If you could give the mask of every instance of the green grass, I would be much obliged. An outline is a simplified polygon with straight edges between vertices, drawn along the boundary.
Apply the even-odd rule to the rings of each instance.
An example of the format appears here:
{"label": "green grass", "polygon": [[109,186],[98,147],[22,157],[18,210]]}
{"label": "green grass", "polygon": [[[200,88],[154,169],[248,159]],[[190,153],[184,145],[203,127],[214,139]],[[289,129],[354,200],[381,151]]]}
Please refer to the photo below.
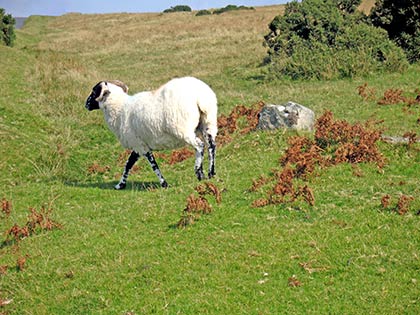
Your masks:
{"label": "green grass", "polygon": [[[405,74],[384,74],[353,80],[318,82],[264,81],[264,69],[259,66],[265,54],[262,39],[268,24],[283,7],[268,7],[216,16],[195,17],[194,14],[164,14],[68,15],[53,18],[33,17],[17,35],[16,48],[0,47],[0,140],[0,197],[13,202],[11,217],[0,216],[1,241],[6,239],[6,231],[14,224],[25,225],[29,207],[51,206],[51,218],[63,225],[62,229],[39,232],[20,241],[18,247],[11,242],[0,245],[0,265],[9,265],[7,273],[0,276],[0,299],[14,299],[0,310],[4,314],[352,314],[418,314],[420,310],[420,240],[418,211],[420,207],[420,161],[419,146],[379,144],[388,162],[381,172],[372,164],[359,164],[361,176],[355,176],[352,167],[346,164],[318,171],[308,182],[316,198],[314,208],[300,202],[260,208],[251,208],[252,201],[264,196],[263,192],[248,192],[253,180],[279,167],[278,160],[285,150],[290,132],[253,132],[246,135],[234,135],[234,141],[218,149],[217,176],[212,182],[223,191],[220,206],[210,197],[213,211],[185,229],[174,228],[190,195],[198,184],[193,176],[193,159],[171,166],[160,159],[162,171],[171,186],[166,191],[157,187],[157,180],[144,159],[139,161],[140,170],[131,176],[126,191],[113,191],[123,167],[116,161],[123,150],[105,125],[101,113],[85,111],[84,102],[94,84],[101,79],[120,79],[128,84],[131,92],[156,88],[173,76],[194,75],[210,83],[218,96],[221,113],[227,113],[237,104],[251,105],[260,100],[277,103],[293,100],[314,109],[318,117],[326,110],[331,110],[338,119],[361,123],[369,119],[383,120],[384,133],[399,136],[408,131],[420,132],[417,120],[420,116],[419,105],[407,109],[402,105],[378,106],[375,100],[365,102],[357,93],[357,87],[365,82],[376,91],[377,99],[389,88],[399,88],[412,97],[419,86],[419,65],[412,65]],[[381,208],[381,197],[390,194],[393,207],[401,194],[414,196],[408,213],[403,216]],[[93,163],[110,168],[103,173],[92,174],[87,170]],[[27,255],[24,271],[15,269],[17,259]],[[294,274],[302,286],[290,287],[289,280]]]}

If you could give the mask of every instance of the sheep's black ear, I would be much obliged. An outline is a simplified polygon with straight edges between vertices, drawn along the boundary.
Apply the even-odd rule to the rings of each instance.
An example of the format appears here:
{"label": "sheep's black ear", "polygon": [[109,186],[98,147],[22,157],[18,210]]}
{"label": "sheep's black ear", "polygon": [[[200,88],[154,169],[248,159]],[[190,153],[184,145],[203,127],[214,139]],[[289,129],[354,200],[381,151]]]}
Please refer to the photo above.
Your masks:
{"label": "sheep's black ear", "polygon": [[96,95],[98,95],[96,99],[97,102],[105,102],[110,93],[107,82],[101,82],[100,85],[100,89]]}

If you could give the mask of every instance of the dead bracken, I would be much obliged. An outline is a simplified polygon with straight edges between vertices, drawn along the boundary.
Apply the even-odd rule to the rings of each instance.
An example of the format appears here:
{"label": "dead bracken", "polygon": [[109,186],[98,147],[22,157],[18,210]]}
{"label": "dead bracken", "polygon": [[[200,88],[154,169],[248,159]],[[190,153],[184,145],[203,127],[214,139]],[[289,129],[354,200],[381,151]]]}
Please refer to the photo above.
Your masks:
{"label": "dead bracken", "polygon": [[315,196],[313,191],[306,183],[309,177],[319,169],[345,163],[356,164],[364,162],[374,163],[381,169],[385,164],[385,160],[378,148],[376,143],[381,138],[381,133],[371,127],[371,124],[351,124],[343,120],[335,120],[331,112],[327,111],[316,121],[314,139],[302,136],[293,136],[288,139],[288,146],[284,154],[279,159],[280,168],[270,177],[261,176],[253,182],[250,191],[254,192],[270,184],[266,198],[260,198],[253,202],[252,207],[261,207],[272,204],[278,204],[302,200],[311,206],[315,205]]}
{"label": "dead bracken", "polygon": [[97,163],[96,162],[92,164],[88,167],[88,173],[91,174],[102,174],[106,173],[110,170],[110,166],[101,166]]}
{"label": "dead bracken", "polygon": [[40,231],[46,230],[61,229],[62,225],[51,219],[52,208],[47,208],[43,206],[38,212],[35,208],[29,208],[30,215],[28,215],[26,224],[22,226],[15,224],[9,229],[6,232],[6,242],[12,239],[17,243],[22,239],[30,236]]}
{"label": "dead bracken", "polygon": [[385,90],[383,96],[377,100],[376,93],[374,88],[369,87],[367,83],[365,83],[357,87],[358,93],[362,98],[364,100],[376,101],[378,105],[387,105],[404,104],[409,107],[420,104],[420,89],[417,89],[413,92],[417,95],[414,97],[409,97],[404,95],[404,91],[402,89],[394,88],[389,88]]}
{"label": "dead bracken", "polygon": [[8,200],[4,198],[3,198],[1,202],[1,211],[7,216],[5,217],[9,217],[11,213],[12,207],[12,203]]}
{"label": "dead bracken", "polygon": [[403,194],[399,196],[397,203],[393,206],[391,206],[392,197],[389,194],[385,194],[381,199],[381,207],[383,210],[387,210],[389,211],[398,213],[399,215],[403,215],[407,214],[410,210],[410,205],[414,198],[413,196],[408,196]]}
{"label": "dead bracken", "polygon": [[412,200],[413,202],[414,198],[411,196],[401,195],[399,199],[396,207],[396,211],[399,215],[403,215],[407,213],[409,211],[409,207]]}
{"label": "dead bracken", "polygon": [[176,225],[179,228],[183,228],[194,223],[199,219],[201,215],[210,214],[212,211],[212,207],[205,196],[209,195],[213,195],[218,205],[221,201],[221,193],[219,189],[213,183],[207,182],[199,185],[195,189],[198,194],[198,197],[194,194],[190,194],[187,198],[187,204],[181,216],[181,218]]}
{"label": "dead bracken", "polygon": [[[232,110],[228,116],[223,114],[219,116],[218,121],[218,143],[222,145],[228,143],[232,141],[232,136],[237,130],[241,134],[245,134],[256,129],[256,127],[258,124],[258,115],[265,103],[261,101],[249,107],[245,107],[244,105],[238,105]],[[245,120],[244,127],[240,128],[240,124],[241,120]]]}

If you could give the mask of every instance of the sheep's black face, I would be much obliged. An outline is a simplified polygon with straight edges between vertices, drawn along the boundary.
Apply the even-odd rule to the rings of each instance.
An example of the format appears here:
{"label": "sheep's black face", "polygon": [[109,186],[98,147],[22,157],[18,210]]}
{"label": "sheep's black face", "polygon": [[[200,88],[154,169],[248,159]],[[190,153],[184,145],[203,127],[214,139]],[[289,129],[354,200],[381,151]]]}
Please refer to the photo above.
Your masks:
{"label": "sheep's black face", "polygon": [[85,107],[90,111],[100,109],[99,104],[99,103],[97,100],[101,95],[104,82],[100,82],[94,86],[91,93],[87,99],[86,102]]}

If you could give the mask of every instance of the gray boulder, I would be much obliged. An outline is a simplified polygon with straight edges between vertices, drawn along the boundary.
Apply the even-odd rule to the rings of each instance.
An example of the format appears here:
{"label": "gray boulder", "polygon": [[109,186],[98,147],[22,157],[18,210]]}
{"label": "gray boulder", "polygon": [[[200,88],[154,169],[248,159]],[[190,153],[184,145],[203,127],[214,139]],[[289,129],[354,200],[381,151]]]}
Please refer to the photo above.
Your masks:
{"label": "gray boulder", "polygon": [[314,127],[315,120],[315,116],[314,112],[310,109],[306,107],[296,103],[290,101],[285,104],[281,105],[275,105],[271,104],[264,106],[259,114],[259,121],[256,129],[265,130],[272,130],[276,129],[283,128],[298,130],[305,130],[312,131]]}

